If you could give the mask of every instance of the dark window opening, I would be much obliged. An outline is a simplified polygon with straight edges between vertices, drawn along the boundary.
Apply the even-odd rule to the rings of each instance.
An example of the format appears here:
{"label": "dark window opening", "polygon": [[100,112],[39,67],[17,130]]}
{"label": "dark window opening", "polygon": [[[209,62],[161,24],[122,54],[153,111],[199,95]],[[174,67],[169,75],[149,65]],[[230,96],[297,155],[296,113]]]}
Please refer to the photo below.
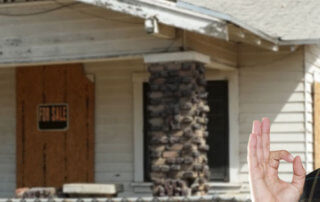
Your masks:
{"label": "dark window opening", "polygon": [[228,99],[228,81],[207,81],[208,100],[208,104],[211,110],[207,115],[209,119],[208,128],[209,135],[207,139],[207,143],[210,147],[208,154],[208,162],[211,172],[211,181],[218,181],[225,182],[229,181],[229,143],[228,145],[229,137],[229,122]]}

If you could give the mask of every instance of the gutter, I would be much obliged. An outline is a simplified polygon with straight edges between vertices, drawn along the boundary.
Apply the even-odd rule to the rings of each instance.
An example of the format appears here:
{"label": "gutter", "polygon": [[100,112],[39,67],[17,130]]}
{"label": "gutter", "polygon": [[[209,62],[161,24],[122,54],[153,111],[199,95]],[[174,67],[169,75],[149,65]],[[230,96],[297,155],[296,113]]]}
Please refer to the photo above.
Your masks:
{"label": "gutter", "polygon": [[202,13],[213,17],[218,18],[227,22],[230,23],[234,24],[247,30],[262,38],[275,44],[278,44],[279,42],[279,38],[270,36],[257,29],[254,28],[244,23],[229,15],[222,13],[209,9],[202,7],[196,6],[192,4],[188,3],[178,0],[177,5],[177,7],[179,7],[194,11],[195,12]]}
{"label": "gutter", "polygon": [[289,40],[285,40],[280,37],[271,36],[258,29],[254,28],[247,24],[242,22],[235,18],[227,14],[226,14],[209,9],[191,4],[180,0],[178,0],[177,3],[177,7],[183,8],[189,10],[199,13],[202,13],[212,17],[220,19],[232,24],[236,25],[245,29],[265,40],[266,40],[276,45],[297,45],[318,44],[320,43],[320,39],[307,39]]}
{"label": "gutter", "polygon": [[233,24],[249,31],[259,37],[276,45],[282,46],[289,45],[297,45],[320,44],[320,39],[309,39],[285,40],[280,37],[277,37],[269,35],[260,30],[250,26],[229,15],[181,1],[179,0],[176,3],[165,0],[88,0],[75,0],[80,2],[89,4],[127,14],[144,19],[154,19],[163,24],[194,32],[221,39],[228,40],[228,24]]}
{"label": "gutter", "polygon": [[[228,25],[232,24],[249,31],[259,37],[276,45],[288,45],[303,45],[320,44],[320,38],[307,39],[286,40],[279,37],[271,36],[258,29],[257,29],[246,24],[229,15],[205,8],[196,6],[195,5],[178,0],[176,3],[165,0],[151,0],[153,1],[145,0],[74,0],[76,1],[101,7],[145,19],[154,19],[163,24],[175,27],[194,32],[221,39],[228,40]],[[17,6],[26,6],[52,3],[52,1],[35,1],[33,2],[9,3],[0,5],[1,8],[9,8]],[[61,0],[58,2],[73,2],[73,0]]]}

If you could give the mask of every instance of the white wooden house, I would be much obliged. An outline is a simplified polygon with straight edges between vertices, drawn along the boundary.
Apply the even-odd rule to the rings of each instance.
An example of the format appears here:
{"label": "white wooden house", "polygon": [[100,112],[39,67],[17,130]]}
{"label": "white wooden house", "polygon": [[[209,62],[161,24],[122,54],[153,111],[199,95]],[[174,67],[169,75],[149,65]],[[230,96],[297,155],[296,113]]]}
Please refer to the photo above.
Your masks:
{"label": "white wooden house", "polygon": [[[192,60],[204,63],[206,67],[206,79],[215,83],[222,82],[225,87],[221,89],[224,99],[218,109],[226,108],[221,113],[225,115],[219,126],[227,126],[226,130],[214,134],[220,141],[213,149],[218,148],[215,154],[223,156],[224,161],[213,170],[221,174],[211,180],[209,194],[239,196],[248,196],[248,170],[246,160],[246,147],[253,120],[268,116],[271,121],[271,150],[286,149],[296,155],[300,155],[308,173],[319,166],[319,156],[317,142],[319,138],[313,116],[317,117],[313,91],[314,84],[319,80],[320,60],[320,32],[318,12],[319,1],[298,2],[291,0],[281,1],[250,1],[250,3],[242,1],[179,0],[175,1],[155,0],[105,0],[49,1],[6,2],[0,3],[0,181],[0,198],[12,197],[22,175],[26,178],[40,175],[44,183],[50,185],[50,179],[57,177],[60,171],[42,174],[37,170],[21,171],[19,165],[21,152],[29,153],[29,162],[38,155],[44,162],[46,171],[52,167],[64,168],[66,160],[62,158],[47,165],[51,157],[39,155],[42,150],[33,150],[37,142],[31,144],[32,148],[24,147],[24,142],[20,143],[20,132],[19,104],[20,90],[24,93],[25,99],[32,99],[34,90],[31,84],[42,76],[36,72],[69,67],[76,63],[81,66],[89,81],[94,83],[94,112],[92,152],[94,164],[91,175],[93,181],[99,183],[118,183],[124,185],[124,191],[119,196],[148,196],[152,194],[150,187],[151,183],[146,180],[146,168],[145,156],[147,152],[144,137],[144,82],[148,82],[147,64],[151,61],[159,62]],[[292,170],[291,164],[283,163],[280,167],[280,177],[290,181]],[[46,132],[48,149],[52,145],[61,145],[53,133]],[[25,82],[30,84],[28,89],[19,90],[19,79],[28,73],[30,79]],[[53,82],[51,88],[58,93],[60,86]],[[62,147],[53,147],[53,154],[61,152]],[[38,110],[34,109],[30,116],[36,116]],[[26,71],[31,67],[35,72],[31,74]],[[214,117],[216,111],[213,107],[212,112]],[[80,163],[77,168],[82,169]]]}

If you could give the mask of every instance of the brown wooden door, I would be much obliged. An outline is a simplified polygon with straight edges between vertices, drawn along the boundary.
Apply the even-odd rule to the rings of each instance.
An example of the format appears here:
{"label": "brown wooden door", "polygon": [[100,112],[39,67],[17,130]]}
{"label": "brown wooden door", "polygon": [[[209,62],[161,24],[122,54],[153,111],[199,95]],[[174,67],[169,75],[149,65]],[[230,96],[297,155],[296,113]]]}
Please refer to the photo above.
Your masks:
{"label": "brown wooden door", "polygon": [[[92,182],[94,179],[94,97],[94,84],[84,74],[82,65],[78,64],[69,64],[65,65],[59,65],[16,68],[17,121],[17,187],[49,186],[60,187],[63,183],[70,182]],[[65,102],[68,106],[68,128],[65,130],[53,130],[43,131],[38,129],[38,116],[39,105],[44,104],[59,104]]]}

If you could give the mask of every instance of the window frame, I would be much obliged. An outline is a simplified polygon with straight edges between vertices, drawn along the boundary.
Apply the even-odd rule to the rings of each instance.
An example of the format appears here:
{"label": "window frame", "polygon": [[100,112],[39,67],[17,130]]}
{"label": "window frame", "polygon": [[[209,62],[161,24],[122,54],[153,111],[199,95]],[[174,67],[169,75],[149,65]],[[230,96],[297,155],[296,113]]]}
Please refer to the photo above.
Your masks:
{"label": "window frame", "polygon": [[[239,148],[239,91],[238,72],[237,70],[229,71],[225,71],[207,70],[205,74],[208,81],[209,80],[228,80],[229,114],[229,182],[224,183],[236,183],[240,182],[239,169],[239,161],[240,157]],[[134,183],[144,183],[144,145],[143,120],[143,83],[148,81],[149,73],[145,72],[139,73],[133,73],[132,77],[133,87],[133,120],[134,162],[134,168],[133,172],[134,179]]]}
{"label": "window frame", "polygon": [[[207,103],[210,108],[210,112],[208,112],[207,117],[209,121],[207,131],[209,132],[209,136],[207,139],[207,144],[209,145],[208,158],[208,164],[210,168],[211,175],[209,181],[216,182],[227,183],[230,181],[230,177],[229,152],[230,151],[229,144],[230,133],[229,130],[229,104],[228,85],[229,81],[227,80],[207,80],[207,89],[209,94],[208,99],[208,103]],[[219,85],[226,85],[226,88],[224,92],[224,95],[226,99],[225,101],[226,105],[222,107],[227,110],[223,114],[227,116],[226,123],[226,127],[224,127],[225,133],[223,134],[219,134],[219,138],[223,138],[223,140],[227,140],[221,145],[223,150],[224,151],[218,151],[220,157],[225,158],[224,171],[225,171],[223,177],[219,175],[219,178],[218,176],[214,177],[214,172],[215,172],[214,168],[210,167],[210,163],[212,160],[210,154],[210,150],[211,148],[215,148],[216,144],[216,142],[212,142],[208,141],[213,139],[217,134],[215,132],[211,131],[210,124],[210,115],[214,114],[215,111],[217,111],[216,106],[212,106],[209,100],[212,97],[210,96],[215,97],[214,94],[216,94],[211,92],[210,85],[214,86]],[[219,83],[218,85],[216,82],[222,82],[223,84]],[[215,125],[215,127],[220,127],[216,125]]]}

